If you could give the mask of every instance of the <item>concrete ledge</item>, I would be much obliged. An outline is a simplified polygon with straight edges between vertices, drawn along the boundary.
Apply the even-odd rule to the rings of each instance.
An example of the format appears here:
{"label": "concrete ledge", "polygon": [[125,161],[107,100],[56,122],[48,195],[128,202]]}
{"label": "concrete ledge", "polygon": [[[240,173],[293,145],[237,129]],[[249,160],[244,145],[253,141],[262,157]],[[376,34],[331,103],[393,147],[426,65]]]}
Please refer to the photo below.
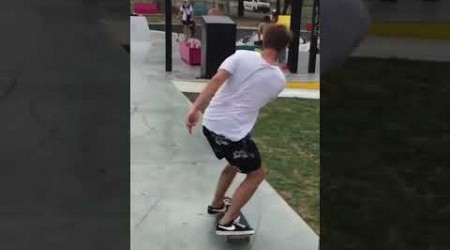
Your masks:
{"label": "concrete ledge", "polygon": [[[172,81],[177,87],[186,88],[187,92],[198,92],[202,89],[207,85],[209,81],[203,80],[192,81],[180,80],[176,79],[178,80],[173,79]],[[320,82],[318,81],[310,81],[292,80],[288,80],[285,89],[294,89],[299,90],[297,89],[310,90],[320,90]],[[190,88],[194,88],[194,91],[189,91]]]}
{"label": "concrete ledge", "polygon": [[320,85],[319,81],[312,81],[308,82],[298,81],[288,81],[286,85],[286,89],[296,89],[315,90],[320,90]]}
{"label": "concrete ledge", "polygon": [[370,33],[375,36],[398,37],[420,38],[425,39],[443,39],[447,40],[450,39],[450,22],[435,23],[433,22],[376,22],[371,26]]}
{"label": "concrete ledge", "polygon": [[[310,99],[320,99],[320,92],[317,88],[320,86],[314,86],[313,82],[310,87],[309,85],[300,83],[299,85],[294,87],[300,87],[298,88],[286,88],[280,93],[279,97],[297,98]],[[190,81],[172,80],[172,82],[177,89],[182,92],[193,93],[198,93],[202,91],[205,86],[206,86],[207,82],[194,82]]]}
{"label": "concrete ledge", "polygon": [[400,58],[412,60],[420,60],[429,61],[446,62],[450,61],[449,53],[444,53],[450,50],[450,44],[448,40],[430,39],[407,38],[391,37],[367,36],[353,52],[351,56],[358,57],[389,58]]}

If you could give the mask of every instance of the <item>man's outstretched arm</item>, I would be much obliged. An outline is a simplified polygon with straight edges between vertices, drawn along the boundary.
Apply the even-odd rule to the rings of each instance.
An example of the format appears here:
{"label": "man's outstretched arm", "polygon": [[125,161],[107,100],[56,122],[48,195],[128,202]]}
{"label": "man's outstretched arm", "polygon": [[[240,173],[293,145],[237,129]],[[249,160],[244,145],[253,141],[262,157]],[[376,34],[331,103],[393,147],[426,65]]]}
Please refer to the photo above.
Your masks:
{"label": "man's outstretched arm", "polygon": [[198,111],[205,107],[207,103],[208,103],[218,90],[223,84],[230,76],[229,72],[223,69],[219,69],[218,71],[211,80],[211,81],[202,91],[193,104],[192,109],[196,109]]}
{"label": "man's outstretched arm", "polygon": [[187,115],[186,122],[187,128],[188,126],[189,133],[192,133],[192,128],[195,126],[199,119],[199,112],[211,99],[223,84],[230,76],[231,74],[227,71],[223,69],[219,69],[218,71],[211,80],[211,81],[202,91],[193,104],[190,110]]}

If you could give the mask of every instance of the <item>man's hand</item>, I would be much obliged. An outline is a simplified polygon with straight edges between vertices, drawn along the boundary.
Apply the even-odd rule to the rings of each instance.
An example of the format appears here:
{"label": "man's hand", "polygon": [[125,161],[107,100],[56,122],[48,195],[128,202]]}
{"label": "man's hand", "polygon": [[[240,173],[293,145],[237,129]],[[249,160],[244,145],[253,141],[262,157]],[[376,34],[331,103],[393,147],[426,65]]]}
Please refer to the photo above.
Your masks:
{"label": "man's hand", "polygon": [[192,130],[198,121],[200,116],[199,112],[214,95],[226,80],[230,77],[230,73],[223,69],[219,69],[215,76],[211,80],[211,81],[203,90],[199,95],[196,100],[192,105],[186,117],[186,125],[190,134],[192,134]]}
{"label": "man's hand", "polygon": [[199,111],[197,109],[193,108],[192,107],[188,113],[187,112],[186,121],[186,125],[190,134],[192,134],[193,129],[197,123],[199,119],[200,115]]}

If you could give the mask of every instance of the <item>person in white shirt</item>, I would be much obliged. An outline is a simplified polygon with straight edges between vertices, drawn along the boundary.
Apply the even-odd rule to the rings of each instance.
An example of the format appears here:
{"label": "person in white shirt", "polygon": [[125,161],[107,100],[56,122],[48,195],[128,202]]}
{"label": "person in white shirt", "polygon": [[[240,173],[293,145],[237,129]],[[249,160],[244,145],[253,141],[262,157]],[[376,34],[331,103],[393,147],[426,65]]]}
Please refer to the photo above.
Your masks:
{"label": "person in white shirt", "polygon": [[183,0],[183,2],[180,8],[179,16],[181,17],[181,20],[183,27],[184,40],[186,41],[190,38],[192,37],[193,29],[196,27],[192,25],[195,25],[194,18],[194,10],[192,4],[186,0]]}
{"label": "person in white shirt", "polygon": [[[256,122],[260,109],[276,98],[284,88],[286,83],[285,76],[277,65],[278,54],[285,49],[291,40],[291,35],[284,25],[270,24],[266,28],[263,35],[263,53],[243,50],[239,50],[229,57],[222,63],[217,72],[210,82],[200,94],[188,112],[186,119],[186,125],[190,134],[200,118],[199,111],[210,101],[203,117],[203,132],[211,146],[215,156],[219,159],[225,158],[228,162],[219,179],[212,204],[208,208],[208,213],[213,214],[225,212],[216,229],[216,233],[222,235],[253,234],[254,230],[239,223],[239,217],[241,209],[249,200],[265,177],[265,173],[261,166],[261,160],[258,149],[250,134]],[[246,177],[234,194],[232,203],[229,207],[224,204],[224,195],[238,172],[245,173]]]}

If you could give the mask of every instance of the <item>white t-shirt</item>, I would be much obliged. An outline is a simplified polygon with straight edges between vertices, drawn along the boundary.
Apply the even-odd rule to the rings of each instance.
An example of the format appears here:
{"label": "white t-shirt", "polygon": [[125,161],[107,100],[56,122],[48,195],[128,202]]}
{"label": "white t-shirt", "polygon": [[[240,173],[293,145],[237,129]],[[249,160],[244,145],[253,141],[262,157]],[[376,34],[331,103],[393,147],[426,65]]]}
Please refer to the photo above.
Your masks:
{"label": "white t-shirt", "polygon": [[182,21],[187,21],[187,15],[191,15],[191,22],[193,19],[193,12],[194,12],[193,8],[191,4],[190,4],[186,6],[181,5],[183,6],[180,7],[180,11],[182,12]]}
{"label": "white t-shirt", "polygon": [[226,59],[219,68],[228,71],[231,75],[212,99],[204,114],[203,121],[203,125],[214,133],[222,135],[233,141],[238,141],[245,137],[252,129],[256,122],[260,109],[268,103],[276,98],[283,89],[286,83],[285,77],[279,67],[272,65],[265,61],[260,53],[251,51],[239,50],[237,52]]}

